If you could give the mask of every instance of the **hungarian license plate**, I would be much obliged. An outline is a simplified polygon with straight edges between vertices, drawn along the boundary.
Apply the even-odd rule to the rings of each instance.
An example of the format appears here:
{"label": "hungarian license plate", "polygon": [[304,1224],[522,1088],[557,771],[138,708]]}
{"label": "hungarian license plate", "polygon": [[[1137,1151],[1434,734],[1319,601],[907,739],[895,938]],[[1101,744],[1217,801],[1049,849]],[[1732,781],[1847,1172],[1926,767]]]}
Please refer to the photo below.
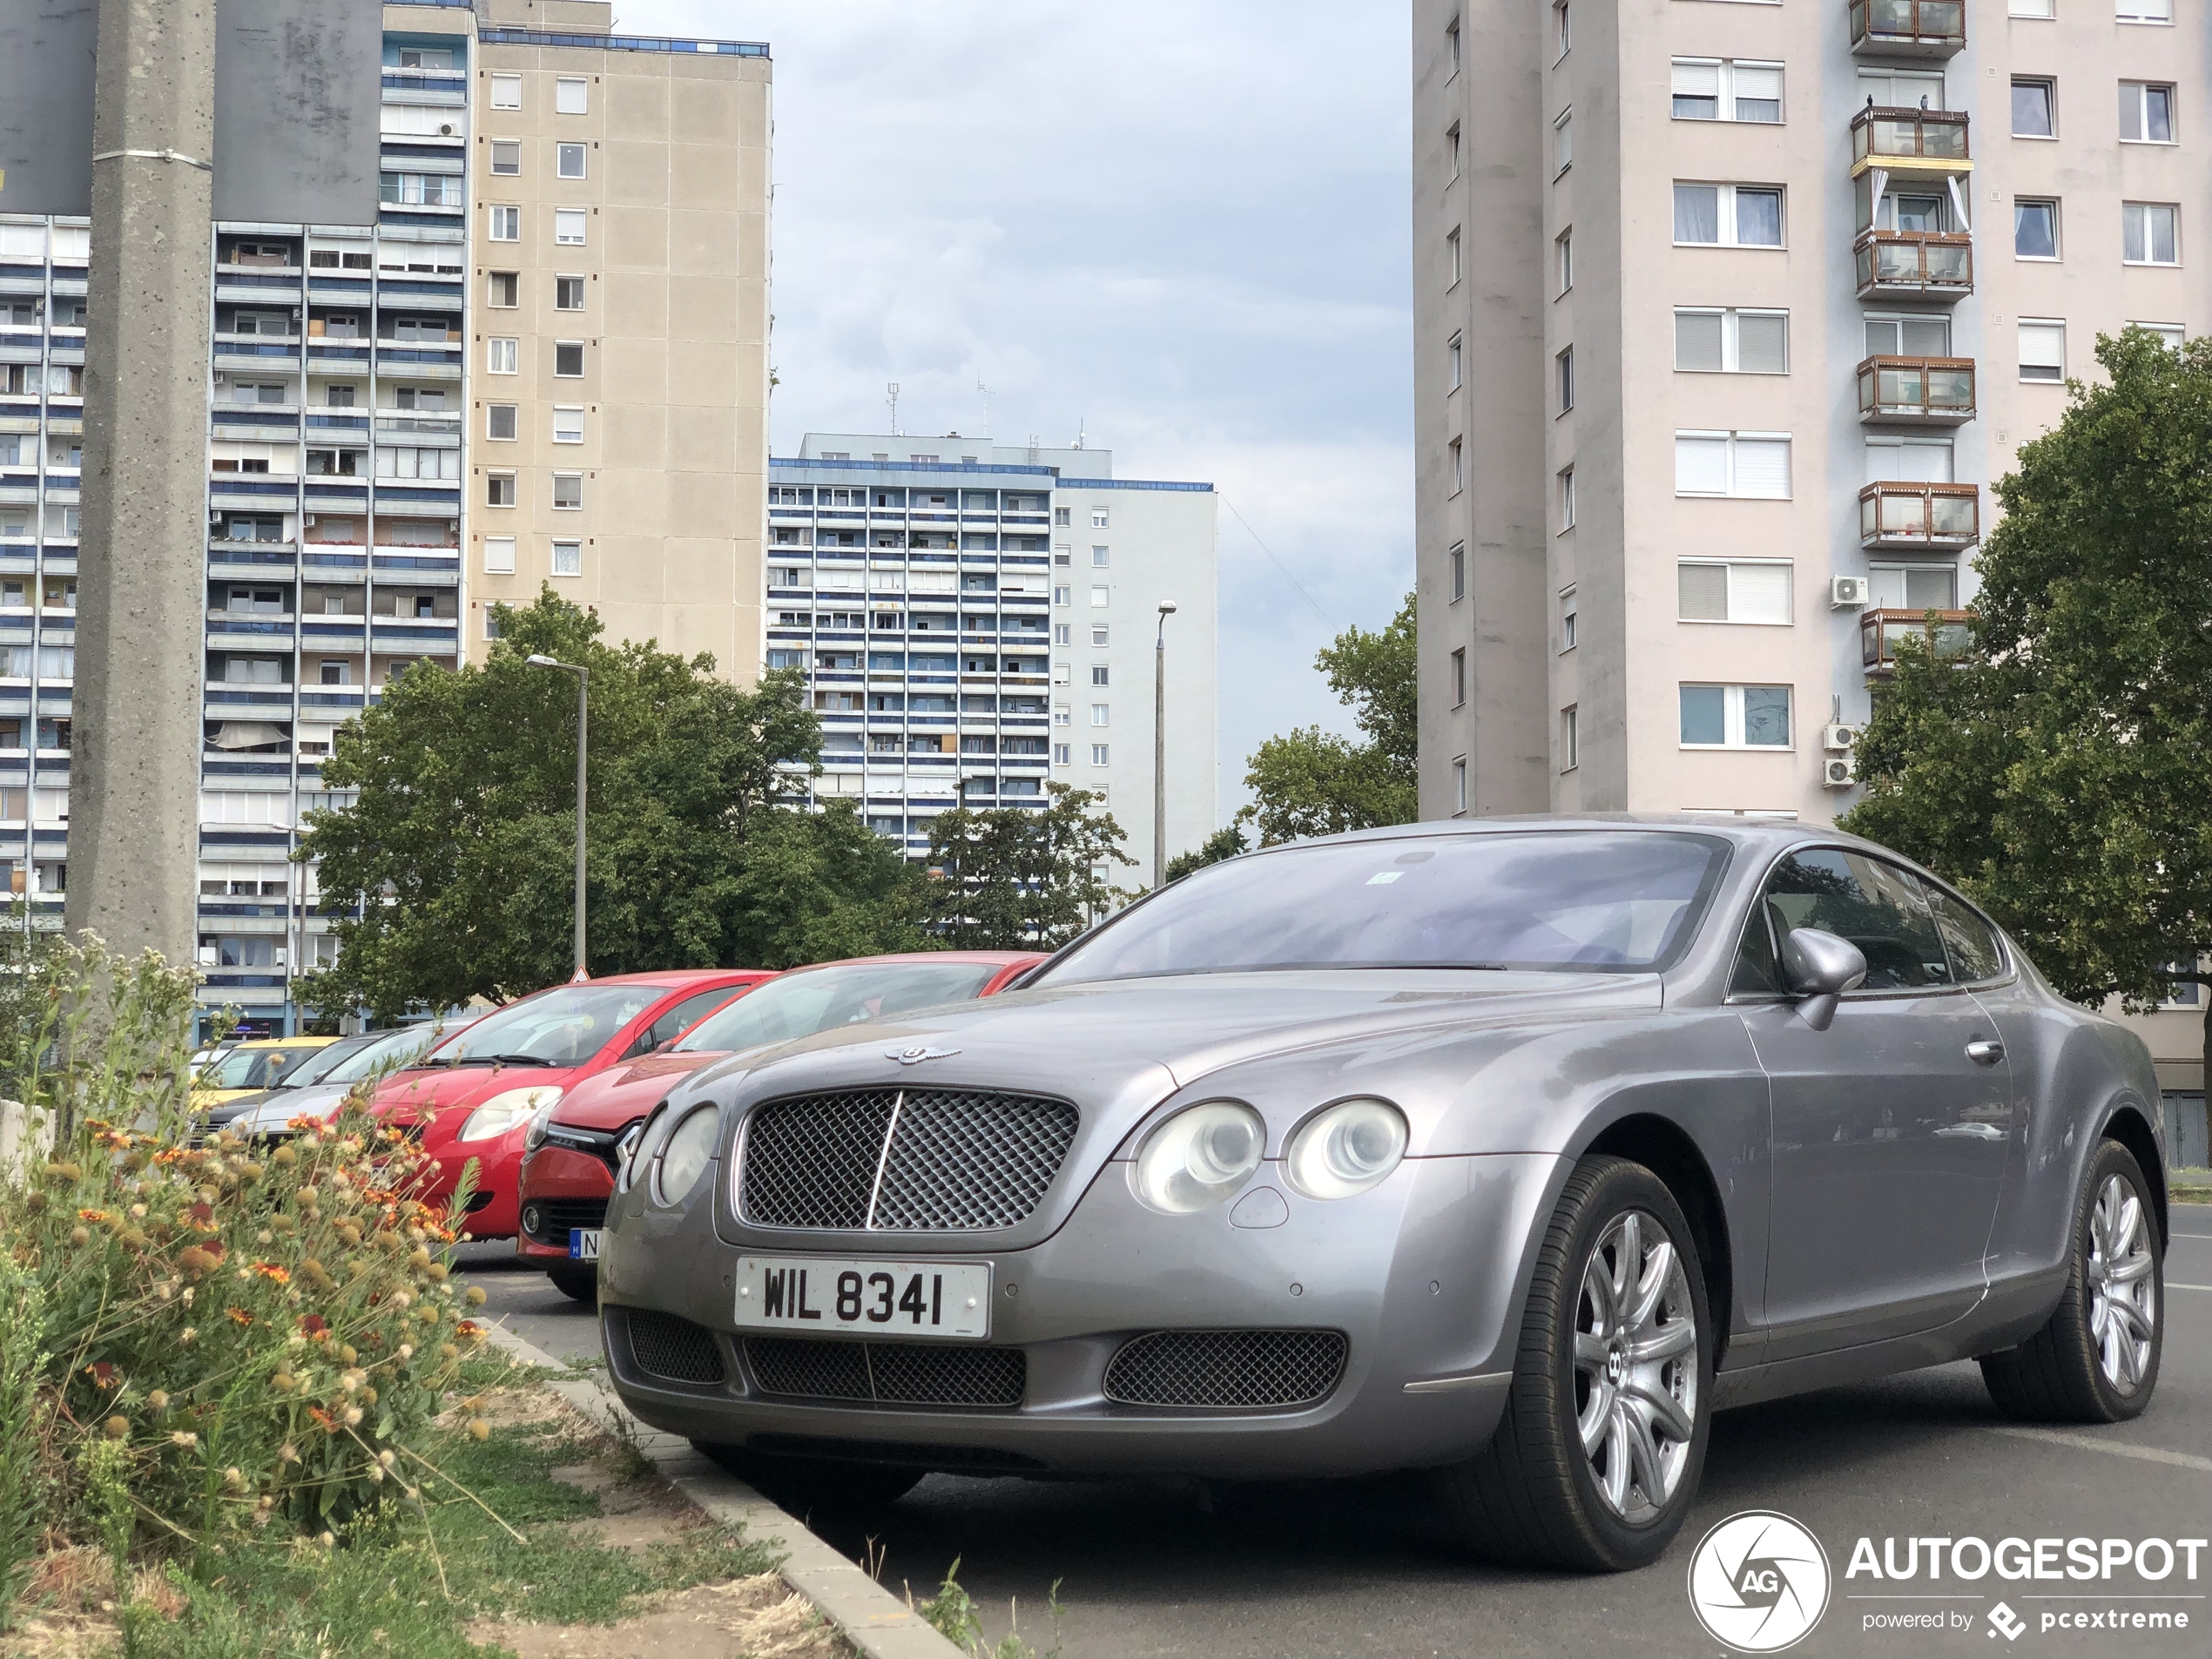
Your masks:
{"label": "hungarian license plate", "polygon": [[741,1257],[736,1274],[735,1322],[739,1327],[813,1333],[832,1331],[915,1337],[982,1339],[989,1334],[991,1269],[988,1264],[870,1259]]}
{"label": "hungarian license plate", "polygon": [[599,1259],[603,1233],[599,1229],[571,1229],[569,1237],[569,1255],[571,1259],[596,1262]]}

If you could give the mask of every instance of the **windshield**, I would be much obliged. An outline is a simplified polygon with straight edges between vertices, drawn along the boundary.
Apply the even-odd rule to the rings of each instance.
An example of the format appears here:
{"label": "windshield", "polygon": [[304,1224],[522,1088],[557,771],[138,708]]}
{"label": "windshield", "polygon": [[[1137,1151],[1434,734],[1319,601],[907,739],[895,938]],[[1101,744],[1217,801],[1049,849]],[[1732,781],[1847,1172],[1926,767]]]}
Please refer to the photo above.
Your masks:
{"label": "windshield", "polygon": [[424,1062],[432,1067],[489,1062],[494,1060],[556,1066],[577,1065],[590,1058],[655,1002],[670,994],[668,987],[641,984],[571,985],[536,995],[483,1016]]}
{"label": "windshield", "polygon": [[361,1035],[339,1040],[318,1049],[272,1080],[274,1087],[298,1087],[327,1080],[334,1068],[374,1042],[373,1037]]}
{"label": "windshield", "polygon": [[1158,974],[1291,968],[1407,967],[1615,972],[1648,971],[1667,964],[1691,939],[1726,855],[1719,840],[1675,833],[1553,832],[1393,839],[1288,849],[1205,868],[1128,911],[1055,963],[1035,986]]}
{"label": "windshield", "polygon": [[313,1080],[332,1084],[352,1084],[383,1071],[399,1069],[413,1063],[437,1042],[467,1027],[470,1022],[429,1022],[379,1035],[365,1047],[348,1052],[335,1064]]}
{"label": "windshield", "polygon": [[319,1042],[265,1048],[235,1048],[224,1054],[199,1076],[199,1086],[212,1089],[255,1089],[273,1086],[322,1049],[327,1044]]}
{"label": "windshield", "polygon": [[796,972],[767,981],[701,1022],[673,1046],[678,1052],[728,1052],[794,1039],[846,1024],[871,1021],[976,996],[1000,969],[1000,964],[953,961],[904,961],[850,964]]}

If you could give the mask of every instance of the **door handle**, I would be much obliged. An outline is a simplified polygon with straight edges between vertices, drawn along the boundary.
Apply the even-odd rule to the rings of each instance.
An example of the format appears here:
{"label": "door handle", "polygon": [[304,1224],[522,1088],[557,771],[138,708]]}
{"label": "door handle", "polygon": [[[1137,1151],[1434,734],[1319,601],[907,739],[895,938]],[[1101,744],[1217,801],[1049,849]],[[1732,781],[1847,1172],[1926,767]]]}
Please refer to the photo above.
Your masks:
{"label": "door handle", "polygon": [[1974,1138],[1987,1141],[2002,1141],[2008,1138],[2007,1130],[1994,1124],[1976,1121],[1947,1125],[1933,1131],[1935,1137]]}
{"label": "door handle", "polygon": [[1964,1049],[1966,1056],[1975,1063],[1984,1066],[1993,1066],[2004,1058],[2006,1051],[2001,1041],[1982,1038],[1977,1038],[1968,1042]]}

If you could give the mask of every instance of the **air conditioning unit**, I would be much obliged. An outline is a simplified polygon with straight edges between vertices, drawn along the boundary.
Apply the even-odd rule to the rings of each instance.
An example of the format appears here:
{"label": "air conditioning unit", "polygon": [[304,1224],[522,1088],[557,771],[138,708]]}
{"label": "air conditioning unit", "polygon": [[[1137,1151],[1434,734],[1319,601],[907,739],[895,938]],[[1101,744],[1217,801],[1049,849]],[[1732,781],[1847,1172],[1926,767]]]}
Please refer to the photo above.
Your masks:
{"label": "air conditioning unit", "polygon": [[1868,602],[1868,583],[1866,577],[1853,576],[1836,576],[1831,578],[1831,608],[1840,609],[1863,608]]}
{"label": "air conditioning unit", "polygon": [[1860,734],[1860,729],[1853,725],[1838,722],[1831,722],[1823,728],[1823,748],[1832,753],[1843,753],[1853,748]]}
{"label": "air conditioning unit", "polygon": [[1838,789],[1852,787],[1856,783],[1855,770],[1852,759],[1847,756],[1828,758],[1824,763],[1823,786],[1827,788]]}
{"label": "air conditioning unit", "polygon": [[451,138],[458,135],[458,128],[454,123],[444,123],[440,125],[438,131],[439,136]]}
{"label": "air conditioning unit", "polygon": [[311,528],[318,525],[318,515],[312,513],[305,514],[304,520],[305,525]]}
{"label": "air conditioning unit", "polygon": [[213,376],[213,384],[218,387],[222,387],[227,385],[227,378],[226,374],[222,372],[216,372]]}

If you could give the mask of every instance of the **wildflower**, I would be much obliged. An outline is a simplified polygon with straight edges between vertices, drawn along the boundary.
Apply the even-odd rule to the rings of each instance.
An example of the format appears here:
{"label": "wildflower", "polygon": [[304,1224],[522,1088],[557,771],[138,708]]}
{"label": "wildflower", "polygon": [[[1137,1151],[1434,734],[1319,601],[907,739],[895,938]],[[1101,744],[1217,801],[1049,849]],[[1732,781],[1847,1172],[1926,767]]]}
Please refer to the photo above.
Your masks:
{"label": "wildflower", "polygon": [[332,1414],[320,1406],[310,1406],[308,1414],[323,1427],[327,1430],[334,1429],[336,1423]]}
{"label": "wildflower", "polygon": [[297,1163],[297,1154],[290,1146],[280,1146],[272,1155],[271,1161],[277,1165],[288,1168]]}
{"label": "wildflower", "polygon": [[395,1467],[396,1460],[396,1452],[388,1448],[379,1453],[377,1460],[384,1467],[388,1470]]}
{"label": "wildflower", "polygon": [[310,1258],[303,1260],[300,1266],[300,1273],[319,1290],[328,1291],[334,1288],[334,1282],[327,1271],[319,1260]]}
{"label": "wildflower", "polygon": [[158,1415],[165,1413],[170,1403],[170,1397],[165,1390],[154,1389],[146,1395],[146,1405],[149,1410]]}
{"label": "wildflower", "polygon": [[408,1254],[408,1266],[418,1271],[428,1271],[432,1265],[432,1259],[427,1248],[419,1246]]}
{"label": "wildflower", "polygon": [[366,1471],[367,1479],[373,1484],[381,1484],[385,1477],[385,1470],[381,1467],[372,1463]]}
{"label": "wildflower", "polygon": [[397,1349],[397,1357],[403,1362],[411,1359],[415,1352],[414,1345],[403,1342]]}
{"label": "wildflower", "polygon": [[218,1258],[199,1246],[189,1246],[179,1255],[177,1259],[179,1266],[186,1272],[197,1276],[212,1271],[218,1264]]}
{"label": "wildflower", "polygon": [[290,1393],[297,1386],[297,1379],[287,1371],[281,1370],[272,1376],[271,1385],[279,1393]]}
{"label": "wildflower", "polygon": [[88,1224],[98,1224],[105,1223],[109,1217],[105,1211],[92,1208],[80,1208],[78,1212],[78,1219]]}
{"label": "wildflower", "polygon": [[172,1443],[182,1448],[190,1449],[197,1447],[198,1439],[196,1433],[186,1431],[174,1431],[169,1437]]}
{"label": "wildflower", "polygon": [[273,1242],[274,1233],[269,1229],[264,1228],[256,1234],[256,1242],[260,1244],[266,1245]]}
{"label": "wildflower", "polygon": [[486,1291],[480,1286],[470,1285],[465,1294],[465,1299],[470,1307],[480,1307],[485,1305],[488,1298]]}
{"label": "wildflower", "polygon": [[194,1291],[187,1286],[182,1292],[181,1299],[184,1305],[187,1306],[192,1305],[194,1298]]}
{"label": "wildflower", "polygon": [[459,1350],[455,1345],[450,1343],[441,1345],[440,1352],[442,1357],[449,1360],[458,1358]]}
{"label": "wildflower", "polygon": [[400,1291],[394,1293],[391,1298],[392,1305],[401,1310],[405,1310],[410,1305],[413,1298],[408,1291]]}
{"label": "wildflower", "polygon": [[106,1438],[111,1440],[122,1440],[128,1436],[130,1426],[126,1418],[119,1414],[109,1416],[103,1425],[103,1432]]}
{"label": "wildflower", "polygon": [[482,1418],[473,1418],[468,1422],[467,1430],[471,1438],[478,1441],[489,1440],[489,1426],[487,1420]]}
{"label": "wildflower", "polygon": [[456,1334],[473,1343],[480,1343],[484,1339],[485,1332],[482,1327],[469,1320],[461,1320],[455,1327]]}
{"label": "wildflower", "polygon": [[75,1184],[82,1179],[83,1171],[80,1166],[74,1163],[50,1163],[45,1166],[44,1174],[49,1180],[57,1183]]}
{"label": "wildflower", "polygon": [[224,1484],[226,1489],[235,1492],[243,1490],[245,1484],[242,1470],[234,1466],[225,1468],[223,1478]]}
{"label": "wildflower", "polygon": [[226,1309],[226,1316],[242,1327],[252,1325],[255,1322],[253,1315],[244,1309],[234,1306]]}
{"label": "wildflower", "polygon": [[301,1332],[311,1339],[322,1340],[327,1339],[330,1331],[329,1325],[320,1316],[311,1313],[301,1316],[299,1322]]}
{"label": "wildflower", "polygon": [[252,1271],[273,1283],[281,1285],[289,1284],[292,1277],[288,1270],[279,1264],[269,1262],[262,1262],[254,1264]]}
{"label": "wildflower", "polygon": [[288,1441],[280,1445],[278,1453],[280,1463],[293,1463],[300,1461],[300,1454],[295,1446]]}
{"label": "wildflower", "polygon": [[85,1227],[80,1225],[72,1229],[69,1236],[69,1241],[72,1245],[82,1246],[89,1242],[90,1234]]}
{"label": "wildflower", "polygon": [[445,1263],[433,1263],[428,1269],[429,1276],[434,1281],[442,1282],[448,1277],[449,1267]]}
{"label": "wildflower", "polygon": [[196,1327],[186,1325],[179,1332],[179,1339],[180,1345],[189,1345],[196,1339],[197,1334]]}
{"label": "wildflower", "polygon": [[360,1406],[347,1406],[342,1413],[342,1420],[349,1427],[357,1426],[362,1420],[364,1413]]}
{"label": "wildflower", "polygon": [[351,1344],[341,1345],[339,1351],[339,1359],[343,1366],[351,1366],[356,1364],[359,1357],[357,1351]]}
{"label": "wildflower", "polygon": [[359,1246],[362,1238],[361,1230],[358,1224],[349,1220],[341,1220],[335,1224],[334,1230],[341,1239],[349,1246]]}
{"label": "wildflower", "polygon": [[349,1368],[341,1373],[340,1380],[342,1387],[347,1393],[353,1393],[361,1389],[367,1382],[367,1373],[359,1368]]}
{"label": "wildflower", "polygon": [[138,1227],[126,1227],[117,1234],[118,1239],[134,1251],[142,1251],[150,1247],[152,1242],[146,1232]]}
{"label": "wildflower", "polygon": [[116,1388],[121,1379],[114,1364],[103,1361],[91,1364],[84,1367],[85,1373],[92,1377],[97,1386],[104,1390]]}
{"label": "wildflower", "polygon": [[189,1206],[184,1214],[193,1226],[206,1231],[218,1231],[218,1225],[213,1217],[213,1203],[219,1195],[213,1188],[203,1186],[199,1190],[200,1195],[199,1200]]}
{"label": "wildflower", "polygon": [[279,1213],[269,1217],[270,1230],[280,1236],[290,1237],[297,1231],[297,1224],[290,1215]]}
{"label": "wildflower", "polygon": [[317,1541],[325,1550],[334,1549],[335,1541],[334,1535],[329,1531],[326,1530],[318,1536]]}

